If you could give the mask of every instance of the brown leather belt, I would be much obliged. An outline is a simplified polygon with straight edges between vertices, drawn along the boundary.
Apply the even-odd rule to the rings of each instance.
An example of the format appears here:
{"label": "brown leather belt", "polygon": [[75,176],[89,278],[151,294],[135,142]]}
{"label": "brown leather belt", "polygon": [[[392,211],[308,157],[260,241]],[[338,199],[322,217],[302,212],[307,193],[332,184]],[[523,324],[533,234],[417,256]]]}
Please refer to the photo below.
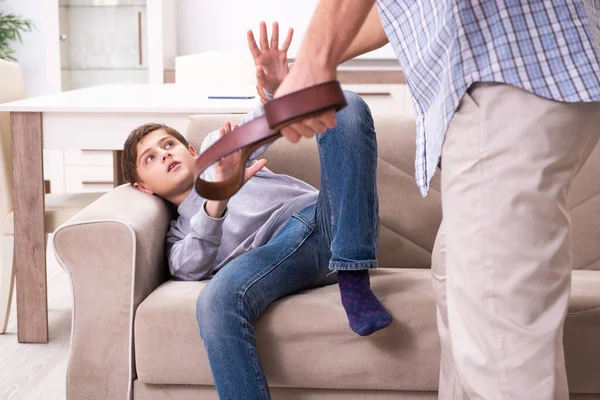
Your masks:
{"label": "brown leather belt", "polygon": [[227,155],[239,150],[241,154],[241,161],[230,178],[220,182],[210,182],[203,180],[198,176],[195,185],[195,189],[200,196],[210,200],[223,200],[232,197],[243,185],[245,166],[248,159],[256,149],[265,144],[276,140],[281,137],[280,130],[284,127],[305,118],[333,109],[337,111],[345,107],[347,103],[340,85],[338,81],[330,81],[295,92],[271,101],[264,106],[265,114],[241,126],[225,135],[200,155],[196,162],[196,171],[199,175],[211,165]]}

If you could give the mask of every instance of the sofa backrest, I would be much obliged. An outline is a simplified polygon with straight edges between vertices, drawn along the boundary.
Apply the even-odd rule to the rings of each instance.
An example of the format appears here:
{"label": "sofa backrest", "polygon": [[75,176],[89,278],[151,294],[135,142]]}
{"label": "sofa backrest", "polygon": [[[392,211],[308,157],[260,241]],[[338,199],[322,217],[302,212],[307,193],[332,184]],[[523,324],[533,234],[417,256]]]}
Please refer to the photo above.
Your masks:
{"label": "sofa backrest", "polygon": [[573,269],[600,270],[600,141],[589,157],[587,161],[573,180],[568,198],[568,204],[571,211],[573,254]]}
{"label": "sofa backrest", "polygon": [[[439,171],[433,178],[431,191],[426,198],[422,198],[414,180],[415,130],[415,120],[397,115],[379,113],[374,115],[378,144],[378,167],[377,178],[380,207],[381,231],[378,258],[381,267],[410,268],[429,268],[432,250],[439,225],[442,219]],[[569,199],[573,214],[574,269],[600,269],[600,147],[598,145],[574,181]],[[319,158],[314,140],[303,139],[296,145],[281,138],[271,146],[265,155],[268,162],[267,167],[275,172],[293,176],[319,188]],[[194,115],[189,118],[184,136],[198,149],[207,134],[223,125],[225,121],[238,124],[243,115],[234,114],[230,115]]]}
{"label": "sofa backrest", "polygon": [[[375,122],[378,136],[379,160],[377,179],[380,202],[381,233],[378,255],[380,267],[405,267],[428,268],[430,264],[430,257],[438,226],[441,220],[441,210],[438,179],[434,182],[435,188],[427,199],[422,198],[414,181],[414,167],[415,135],[414,120],[399,119],[392,116],[377,116]],[[315,140],[302,139],[299,144],[293,144],[284,139],[280,139],[271,146],[265,155],[268,162],[267,167],[273,171],[296,177],[318,188],[320,179],[318,154]],[[226,120],[237,124],[243,115],[194,115],[189,118],[185,136],[195,148],[200,148],[202,141],[207,134],[223,125]]]}

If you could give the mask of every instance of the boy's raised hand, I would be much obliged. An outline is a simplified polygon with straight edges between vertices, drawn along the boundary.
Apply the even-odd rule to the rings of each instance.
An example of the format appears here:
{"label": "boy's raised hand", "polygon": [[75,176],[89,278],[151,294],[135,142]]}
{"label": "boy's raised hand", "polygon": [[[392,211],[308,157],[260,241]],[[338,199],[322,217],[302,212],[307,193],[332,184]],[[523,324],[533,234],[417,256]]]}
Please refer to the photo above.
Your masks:
{"label": "boy's raised hand", "polygon": [[[237,151],[220,159],[219,161],[215,162],[215,179],[218,183],[226,180],[232,176],[240,162],[243,162],[240,152]],[[229,202],[229,198],[225,200],[207,200],[205,206],[205,210],[208,215],[214,218],[222,218]],[[244,184],[266,165],[266,159],[257,160],[257,161],[249,167],[244,169]],[[226,122],[224,126],[219,131],[219,138],[221,138],[239,126],[237,124],[232,128],[230,122]]]}
{"label": "boy's raised hand", "polygon": [[257,44],[252,30],[247,31],[248,46],[253,57],[256,66],[257,82],[257,90],[262,102],[265,103],[269,101],[263,92],[263,88],[272,94],[276,91],[283,79],[289,71],[287,60],[287,52],[291,43],[293,35],[293,28],[289,29],[286,38],[280,48],[279,45],[279,30],[278,23],[274,22],[272,26],[272,32],[270,40],[269,40],[265,21],[259,24],[260,35],[259,39],[260,47]]}
{"label": "boy's raised hand", "polygon": [[[236,168],[239,163],[243,162],[240,152],[238,151],[224,157],[219,161],[215,163],[216,173],[216,181],[224,181],[231,177]],[[244,184],[266,165],[267,161],[264,159],[260,159],[249,167],[245,168],[244,179]],[[230,122],[226,122],[224,126],[219,131],[219,138],[223,138],[222,137],[238,127],[237,123],[233,128]]]}

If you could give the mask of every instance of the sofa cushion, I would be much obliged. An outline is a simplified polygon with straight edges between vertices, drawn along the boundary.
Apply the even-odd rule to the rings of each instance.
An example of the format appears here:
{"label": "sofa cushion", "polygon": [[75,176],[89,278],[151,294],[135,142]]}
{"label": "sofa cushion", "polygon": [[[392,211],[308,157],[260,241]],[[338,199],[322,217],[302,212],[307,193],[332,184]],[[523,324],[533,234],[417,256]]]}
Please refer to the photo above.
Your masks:
{"label": "sofa cushion", "polygon": [[[303,388],[271,388],[270,395],[272,400],[396,400],[438,400],[437,392],[393,391],[348,390],[338,390]],[[158,385],[146,384],[138,380],[134,382],[134,400],[220,400],[214,386],[191,385]],[[570,400],[595,400],[593,399],[581,399],[572,396]]]}
{"label": "sofa cushion", "polygon": [[[372,272],[372,288],[395,318],[390,326],[368,337],[360,337],[350,330],[340,299],[337,285],[305,291],[282,299],[273,304],[256,322],[256,334],[259,351],[271,386],[278,387],[337,389],[364,389],[437,391],[439,358],[439,341],[435,324],[435,303],[430,281],[430,271],[419,269],[381,269]],[[150,384],[186,384],[211,385],[213,381],[196,322],[195,305],[197,296],[208,281],[196,282],[182,282],[168,281],[153,292],[139,307],[135,321],[135,350],[138,380]],[[572,295],[565,330],[565,342],[570,391],[574,393],[600,393],[596,366],[600,364],[600,299],[597,289],[600,285],[600,274],[594,271],[573,271]]]}
{"label": "sofa cushion", "polygon": [[[372,274],[372,287],[379,298],[395,317],[390,326],[368,337],[360,337],[350,329],[340,298],[338,285],[304,291],[273,303],[255,323],[257,344],[270,385],[277,387],[340,389],[436,390],[440,349],[435,324],[434,296],[431,287],[429,270],[415,269],[379,269]],[[203,344],[198,331],[195,310],[196,298],[208,281],[194,282],[181,282],[169,281],[154,291],[138,308],[135,321],[135,350],[138,379],[144,383],[209,385],[213,383]]]}

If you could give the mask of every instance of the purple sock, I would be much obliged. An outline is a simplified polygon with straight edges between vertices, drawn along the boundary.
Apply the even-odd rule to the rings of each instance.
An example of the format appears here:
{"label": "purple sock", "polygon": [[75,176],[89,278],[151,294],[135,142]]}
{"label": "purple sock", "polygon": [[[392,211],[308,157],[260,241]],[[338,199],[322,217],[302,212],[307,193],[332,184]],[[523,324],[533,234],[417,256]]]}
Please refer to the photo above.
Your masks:
{"label": "purple sock", "polygon": [[337,272],[342,302],[347,314],[350,326],[353,331],[362,336],[366,336],[389,325],[392,321],[392,317],[386,310],[371,290],[370,285],[369,270],[363,270],[347,271],[338,270]]}

